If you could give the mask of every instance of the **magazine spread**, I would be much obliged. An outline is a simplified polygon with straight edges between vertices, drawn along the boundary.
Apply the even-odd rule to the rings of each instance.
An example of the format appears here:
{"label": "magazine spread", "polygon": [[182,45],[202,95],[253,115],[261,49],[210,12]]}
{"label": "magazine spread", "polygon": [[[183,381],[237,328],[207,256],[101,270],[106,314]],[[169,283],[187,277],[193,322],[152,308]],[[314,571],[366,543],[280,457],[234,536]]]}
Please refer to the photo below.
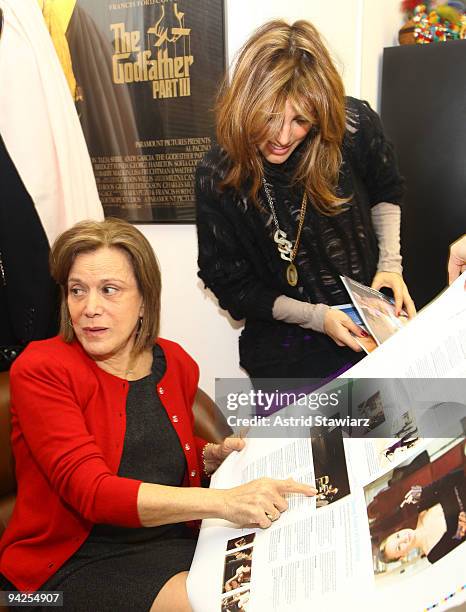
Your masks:
{"label": "magazine spread", "polygon": [[[346,438],[339,428],[330,426],[316,436],[310,427],[307,437],[248,438],[244,451],[230,455],[215,474],[210,486],[223,488],[235,486],[262,476],[294,479],[314,485],[319,492],[312,499],[296,495],[288,497],[289,509],[268,529],[242,529],[223,520],[204,520],[188,581],[189,598],[194,611],[308,611],[312,604],[325,605],[327,610],[422,610],[454,608],[466,601],[466,443],[465,439],[466,399],[466,295],[463,276],[403,328],[344,375],[353,379],[378,378],[378,387],[358,404],[362,413],[370,414],[376,429],[386,432],[388,437]],[[411,411],[408,396],[390,386],[393,378],[455,378],[458,384],[451,384],[451,398],[430,398],[425,417],[438,423],[438,435],[427,438],[418,436],[419,416]],[[453,415],[454,427],[444,425],[445,408]],[[409,392],[422,398],[424,388],[409,387]],[[386,387],[380,383],[381,373],[386,380]]]}
{"label": "magazine spread", "polygon": [[352,301],[366,327],[378,345],[380,345],[408,322],[408,316],[406,312],[402,310],[398,318],[395,314],[395,307],[393,301],[387,297],[381,292],[361,284],[348,277],[341,276],[342,281],[350,296]]}

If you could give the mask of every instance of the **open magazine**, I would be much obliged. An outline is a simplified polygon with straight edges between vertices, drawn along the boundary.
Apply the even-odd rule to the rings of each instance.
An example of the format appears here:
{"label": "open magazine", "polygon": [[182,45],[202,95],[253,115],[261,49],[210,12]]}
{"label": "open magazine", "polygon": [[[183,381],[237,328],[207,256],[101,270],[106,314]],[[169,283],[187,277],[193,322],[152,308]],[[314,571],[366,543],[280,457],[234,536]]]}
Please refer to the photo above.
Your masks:
{"label": "open magazine", "polygon": [[[466,514],[466,443],[464,433],[466,414],[466,396],[464,386],[456,398],[458,426],[451,436],[443,436],[440,422],[438,438],[411,437],[413,444],[398,444],[415,426],[412,415],[405,405],[393,407],[392,416],[375,428],[391,424],[392,438],[346,438],[338,428],[330,427],[315,437],[310,427],[306,438],[250,438],[242,452],[231,454],[214,475],[211,486],[220,488],[235,486],[261,476],[291,478],[317,486],[317,497],[290,496],[288,510],[268,529],[240,529],[226,521],[211,519],[203,521],[198,544],[188,580],[188,592],[193,609],[198,612],[247,610],[251,612],[274,611],[307,611],[314,605],[323,605],[328,610],[436,610],[457,607],[466,601]],[[466,295],[463,276],[397,334],[344,375],[351,378],[392,377],[455,378],[460,386],[466,383]],[[371,397],[363,409],[380,410],[380,400]]]}
{"label": "open magazine", "polygon": [[335,307],[347,314],[371,336],[367,338],[354,337],[365,351],[369,353],[403,327],[408,321],[408,314],[402,310],[399,316],[395,315],[394,301],[381,292],[366,286],[346,276],[341,276],[342,281],[353,303]]}
{"label": "open magazine", "polygon": [[360,315],[354,304],[350,304],[336,305],[331,307],[340,310],[346,314],[364,331],[368,334],[367,337],[360,337],[352,334],[355,340],[366,353],[370,353],[379,346]]}

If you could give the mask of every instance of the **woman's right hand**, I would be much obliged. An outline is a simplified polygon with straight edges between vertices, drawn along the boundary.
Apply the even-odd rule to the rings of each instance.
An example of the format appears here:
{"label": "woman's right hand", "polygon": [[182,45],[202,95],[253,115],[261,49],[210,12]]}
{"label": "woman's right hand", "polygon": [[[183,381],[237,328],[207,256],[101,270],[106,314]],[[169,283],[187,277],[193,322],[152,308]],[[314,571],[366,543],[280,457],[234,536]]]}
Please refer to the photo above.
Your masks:
{"label": "woman's right hand", "polygon": [[324,331],[329,337],[333,339],[338,346],[346,346],[359,353],[363,348],[357,343],[352,334],[362,338],[367,338],[367,333],[358,326],[354,322],[347,314],[337,309],[329,308],[326,313],[324,319]]}
{"label": "woman's right hand", "polygon": [[[459,277],[462,272],[466,269],[466,234],[465,234],[450,246],[450,253],[448,263],[448,283],[450,284]],[[466,283],[465,288],[466,290]]]}
{"label": "woman's right hand", "polygon": [[309,496],[314,496],[318,492],[314,487],[294,481],[293,479],[279,480],[268,478],[261,478],[230,489],[219,491],[223,497],[223,507],[222,518],[244,527],[258,526],[262,528],[267,528],[289,507],[285,495],[291,493],[297,493]]}

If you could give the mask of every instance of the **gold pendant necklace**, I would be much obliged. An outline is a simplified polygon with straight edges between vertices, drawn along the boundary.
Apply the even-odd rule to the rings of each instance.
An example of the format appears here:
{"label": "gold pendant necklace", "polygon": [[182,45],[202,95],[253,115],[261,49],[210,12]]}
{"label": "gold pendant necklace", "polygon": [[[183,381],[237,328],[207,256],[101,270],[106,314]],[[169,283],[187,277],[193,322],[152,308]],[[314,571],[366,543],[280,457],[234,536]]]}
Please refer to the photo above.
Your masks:
{"label": "gold pendant necklace", "polygon": [[294,245],[287,237],[286,233],[280,229],[277,218],[273,198],[264,177],[263,182],[264,189],[271,212],[276,230],[274,234],[274,241],[277,245],[278,250],[281,258],[290,262],[286,269],[286,280],[290,286],[295,287],[298,282],[298,272],[294,262],[298,249],[307,206],[307,194],[305,190],[301,204],[297,235]]}
{"label": "gold pendant necklace", "polygon": [[298,275],[296,267],[294,263],[290,263],[287,268],[286,273],[286,277],[288,282],[290,286],[296,286],[297,284],[298,279]]}

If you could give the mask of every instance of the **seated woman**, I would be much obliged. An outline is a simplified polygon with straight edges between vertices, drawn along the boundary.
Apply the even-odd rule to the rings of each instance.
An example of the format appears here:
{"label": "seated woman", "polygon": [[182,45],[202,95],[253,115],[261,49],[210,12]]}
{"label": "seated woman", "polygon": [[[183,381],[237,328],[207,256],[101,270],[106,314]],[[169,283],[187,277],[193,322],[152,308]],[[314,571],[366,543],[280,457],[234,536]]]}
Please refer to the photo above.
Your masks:
{"label": "seated woman", "polygon": [[194,435],[192,407],[198,384],[198,366],[178,344],[158,338],[161,282],[159,269],[150,244],[137,229],[122,220],[108,219],[102,222],[84,221],[62,234],[51,249],[51,271],[62,291],[61,336],[30,344],[11,369],[12,444],[15,457],[18,494],[13,516],[0,543],[0,587],[19,591],[63,590],[65,611],[190,610],[185,585],[196,542],[196,534],[185,522],[217,516],[241,525],[269,526],[287,507],[285,493],[314,494],[313,488],[288,480],[261,479],[229,490],[200,489],[201,464],[211,474],[228,454],[243,447],[244,441],[231,438],[220,444],[208,444]]}
{"label": "seated woman", "polygon": [[410,489],[401,505],[410,504],[416,504],[419,514],[415,529],[401,529],[388,536],[382,543],[380,547],[381,560],[386,563],[400,559],[418,547],[432,564],[466,540],[466,480],[462,470],[456,470],[425,487],[415,486]]}

